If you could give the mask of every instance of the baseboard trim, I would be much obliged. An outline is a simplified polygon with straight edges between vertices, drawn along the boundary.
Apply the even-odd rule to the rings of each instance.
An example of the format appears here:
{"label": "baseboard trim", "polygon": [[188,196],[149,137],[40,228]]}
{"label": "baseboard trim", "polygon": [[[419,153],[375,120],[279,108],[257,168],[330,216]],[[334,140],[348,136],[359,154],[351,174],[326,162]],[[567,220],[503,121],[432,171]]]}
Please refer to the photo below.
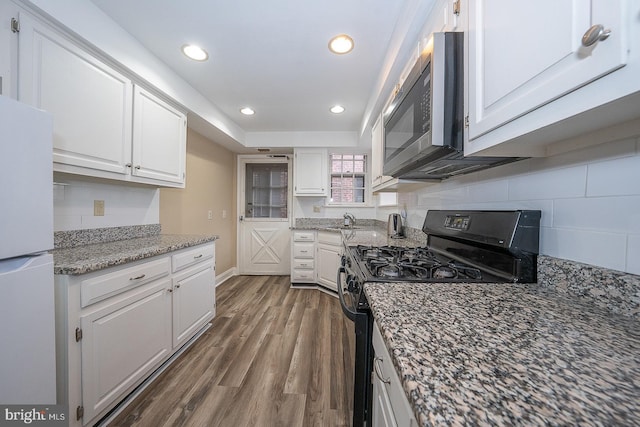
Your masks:
{"label": "baseboard trim", "polygon": [[237,270],[237,268],[233,267],[220,274],[216,274],[216,288],[227,280],[233,277],[238,275]]}

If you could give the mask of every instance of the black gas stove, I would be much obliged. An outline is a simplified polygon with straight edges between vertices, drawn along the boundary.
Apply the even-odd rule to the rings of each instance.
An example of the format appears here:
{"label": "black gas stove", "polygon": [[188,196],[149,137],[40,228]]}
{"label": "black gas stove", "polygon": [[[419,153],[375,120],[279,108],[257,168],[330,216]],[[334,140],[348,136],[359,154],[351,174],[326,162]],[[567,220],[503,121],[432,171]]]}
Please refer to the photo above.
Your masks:
{"label": "black gas stove", "polygon": [[371,402],[371,376],[373,359],[371,340],[373,329],[373,318],[364,291],[364,283],[369,282],[387,283],[406,282],[420,282],[427,286],[431,283],[475,283],[479,284],[504,283],[529,283],[536,282],[537,259],[539,240],[540,211],[453,211],[429,210],[422,229],[427,236],[427,245],[423,247],[407,247],[408,245],[381,246],[358,244],[347,247],[338,276],[338,293],[343,311],[355,324],[354,413],[353,427],[370,424]]}
{"label": "black gas stove", "polygon": [[468,265],[436,252],[426,247],[411,248],[396,246],[388,246],[378,247],[363,245],[358,245],[349,249],[352,254],[352,258],[358,261],[363,268],[364,274],[363,281],[375,281],[379,282],[390,281],[430,282],[457,281],[476,282],[484,280],[498,280],[495,276],[484,273],[478,268]]}

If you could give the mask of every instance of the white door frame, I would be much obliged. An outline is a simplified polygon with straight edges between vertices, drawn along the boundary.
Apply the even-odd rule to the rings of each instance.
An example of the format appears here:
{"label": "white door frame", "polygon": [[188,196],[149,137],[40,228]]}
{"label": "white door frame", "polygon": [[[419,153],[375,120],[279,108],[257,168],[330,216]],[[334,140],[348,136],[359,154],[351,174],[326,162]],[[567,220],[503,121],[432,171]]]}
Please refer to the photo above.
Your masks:
{"label": "white door frame", "polygon": [[[293,184],[292,173],[292,155],[265,155],[237,155],[237,216],[236,220],[238,224],[237,228],[236,245],[236,256],[238,272],[241,275],[246,273],[243,269],[243,264],[241,260],[242,254],[242,243],[243,231],[240,217],[245,219],[244,203],[246,187],[245,186],[245,168],[242,166],[247,163],[287,163],[288,179],[287,204],[287,227],[290,228],[292,224],[293,206],[293,193],[292,188]],[[290,253],[288,257],[290,260]]]}

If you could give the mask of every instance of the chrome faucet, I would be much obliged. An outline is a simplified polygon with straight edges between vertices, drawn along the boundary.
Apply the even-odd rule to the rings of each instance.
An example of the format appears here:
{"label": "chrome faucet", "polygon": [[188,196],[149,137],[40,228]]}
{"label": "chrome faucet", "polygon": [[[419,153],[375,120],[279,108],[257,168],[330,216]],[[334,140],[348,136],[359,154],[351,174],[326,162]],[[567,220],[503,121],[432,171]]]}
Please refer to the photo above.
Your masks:
{"label": "chrome faucet", "polygon": [[349,213],[345,213],[343,216],[344,220],[344,226],[347,227],[352,227],[355,225],[356,221],[356,220],[353,214]]}

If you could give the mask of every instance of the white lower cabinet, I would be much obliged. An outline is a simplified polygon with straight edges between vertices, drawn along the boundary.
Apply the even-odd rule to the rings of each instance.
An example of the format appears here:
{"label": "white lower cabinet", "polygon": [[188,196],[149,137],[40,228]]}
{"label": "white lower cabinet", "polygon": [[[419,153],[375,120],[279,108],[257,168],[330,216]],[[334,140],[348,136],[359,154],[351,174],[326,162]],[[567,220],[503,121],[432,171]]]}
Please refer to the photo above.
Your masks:
{"label": "white lower cabinet", "polygon": [[303,231],[297,230],[292,233],[292,249],[291,280],[292,283],[314,283],[316,274],[315,271],[315,248],[316,232],[312,230],[307,230]]}
{"label": "white lower cabinet", "polygon": [[316,266],[317,276],[317,283],[332,290],[337,292],[337,272],[340,265],[342,253],[342,238],[340,233],[322,231],[318,231],[317,236]]}
{"label": "white lower cabinet", "polygon": [[81,341],[82,353],[82,380],[84,419],[91,419],[107,408],[116,399],[145,377],[150,370],[158,366],[171,352],[172,347],[171,326],[171,296],[168,292],[170,280],[166,278],[114,300],[100,309],[89,314],[82,316],[80,321],[83,337]]}
{"label": "white lower cabinet", "polygon": [[179,351],[204,328],[215,315],[215,243],[209,243],[84,275],[59,275],[55,276],[56,302],[56,353],[58,378],[57,391],[59,404],[68,405],[69,425],[76,427],[95,424],[173,355]]}
{"label": "white lower cabinet", "polygon": [[215,304],[211,304],[215,299],[215,284],[211,279],[214,275],[213,267],[210,262],[206,265],[195,267],[173,277],[173,346],[177,347],[183,344],[215,315]]}
{"label": "white lower cabinet", "polygon": [[409,426],[413,427],[418,425],[410,405],[406,397],[390,356],[385,345],[381,334],[377,326],[373,327],[373,338],[374,358],[372,378],[373,387],[372,398],[372,427]]}

